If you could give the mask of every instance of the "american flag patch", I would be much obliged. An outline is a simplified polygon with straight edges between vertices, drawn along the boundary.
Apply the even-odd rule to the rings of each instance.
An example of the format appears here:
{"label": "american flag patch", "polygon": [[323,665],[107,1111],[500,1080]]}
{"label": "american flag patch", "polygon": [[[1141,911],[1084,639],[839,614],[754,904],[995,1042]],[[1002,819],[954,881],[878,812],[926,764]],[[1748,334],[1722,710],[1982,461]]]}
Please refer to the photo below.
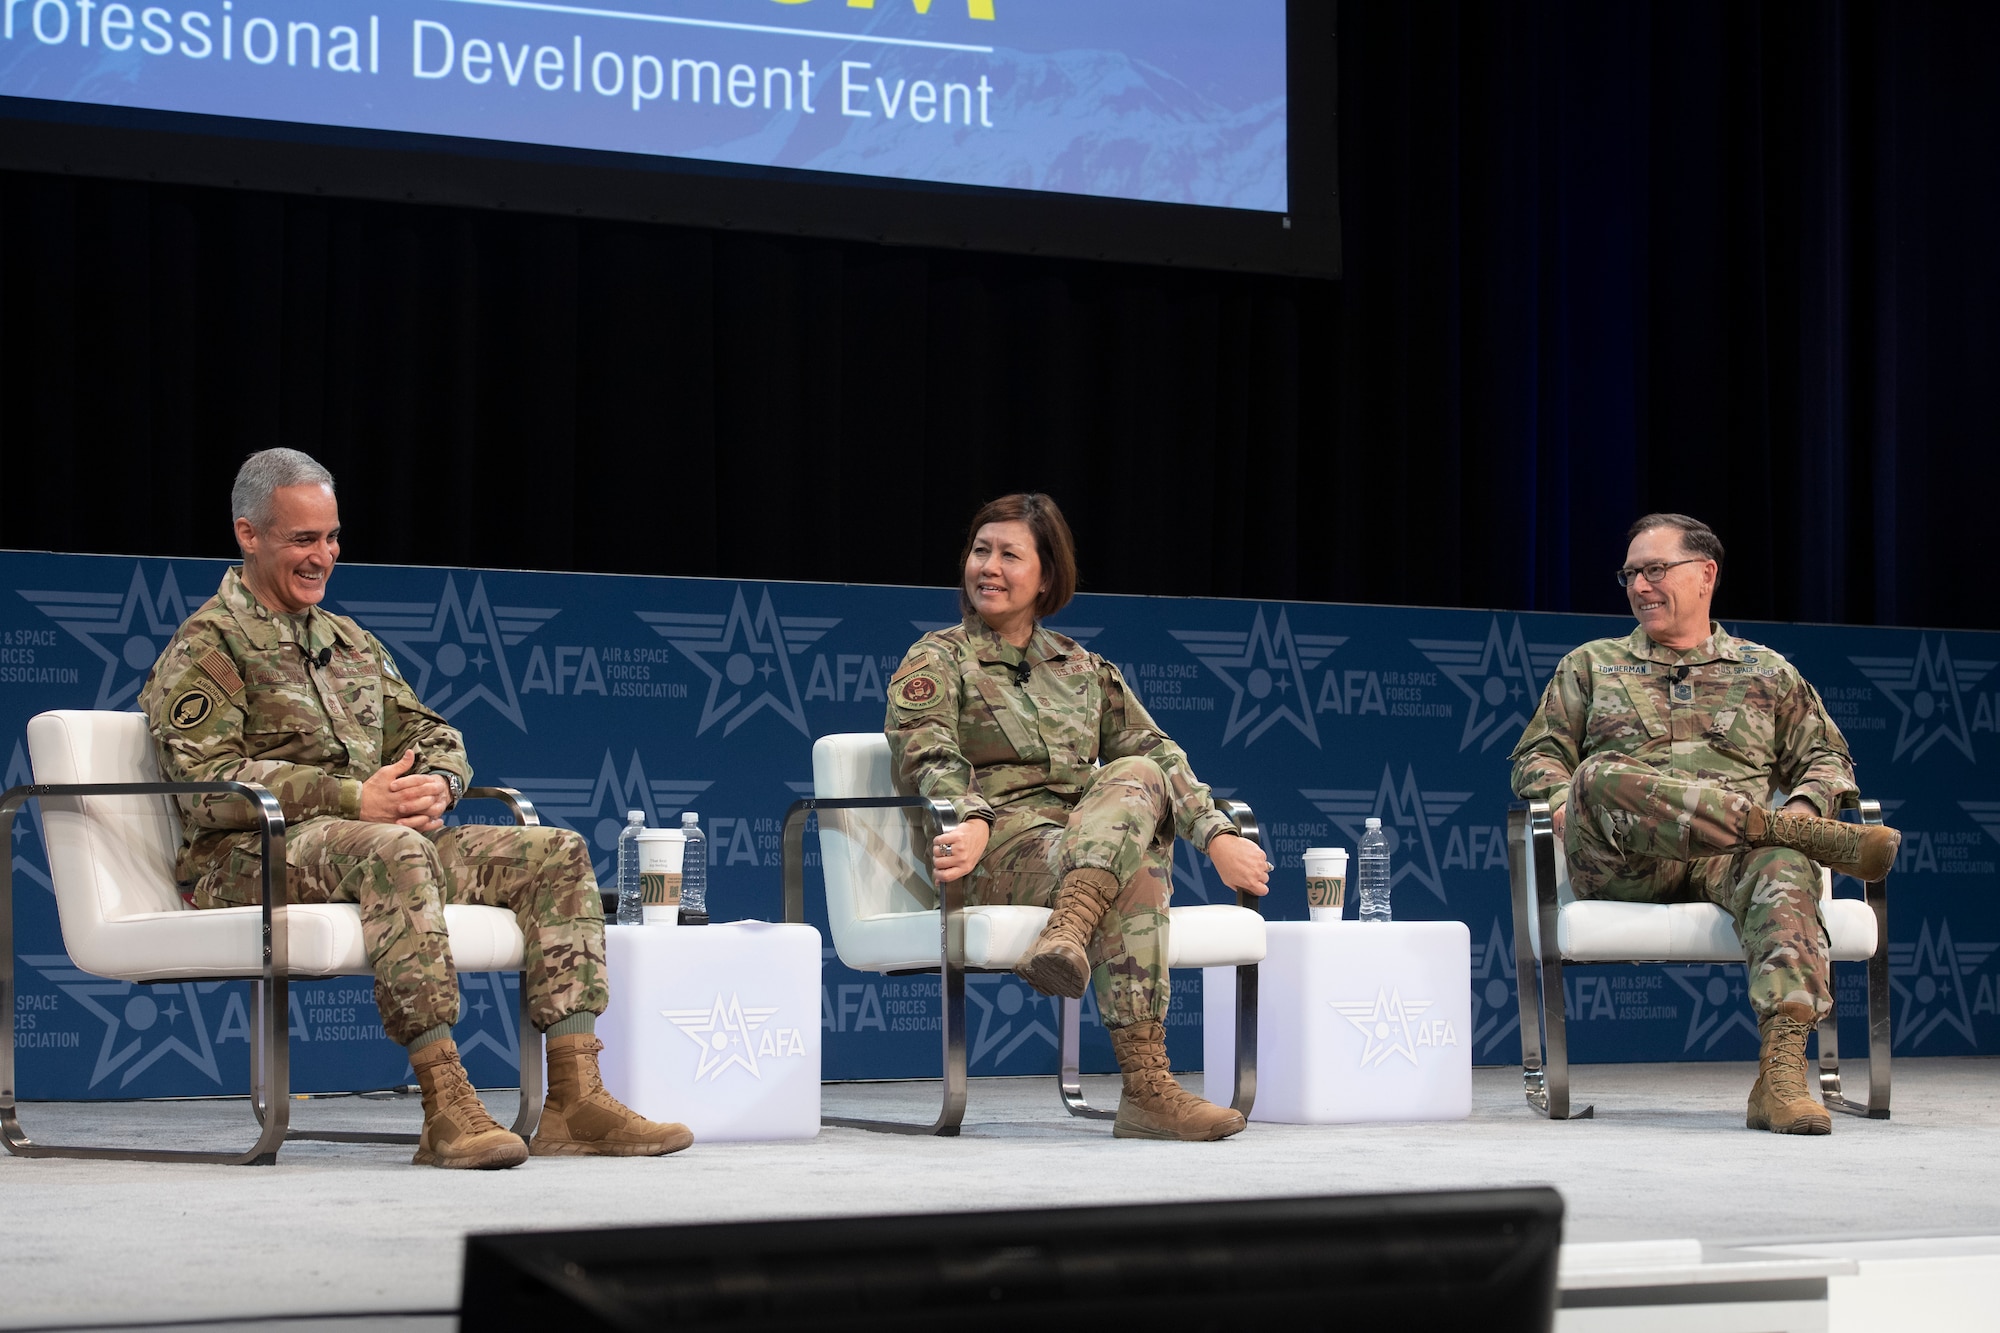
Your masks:
{"label": "american flag patch", "polygon": [[240,695],[244,689],[244,683],[230,660],[217,649],[211,648],[198,659],[196,665],[207,674],[231,696]]}

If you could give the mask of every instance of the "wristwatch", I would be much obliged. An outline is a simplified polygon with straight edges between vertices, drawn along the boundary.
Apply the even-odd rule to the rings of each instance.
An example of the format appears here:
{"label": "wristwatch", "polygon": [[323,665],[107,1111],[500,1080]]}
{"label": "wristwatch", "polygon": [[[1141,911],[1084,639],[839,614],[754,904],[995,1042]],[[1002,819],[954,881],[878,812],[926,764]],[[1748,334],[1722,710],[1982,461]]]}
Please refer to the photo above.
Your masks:
{"label": "wristwatch", "polygon": [[450,793],[450,802],[454,807],[461,798],[464,790],[462,781],[456,773],[448,770],[437,770],[437,775],[443,778],[447,785]]}

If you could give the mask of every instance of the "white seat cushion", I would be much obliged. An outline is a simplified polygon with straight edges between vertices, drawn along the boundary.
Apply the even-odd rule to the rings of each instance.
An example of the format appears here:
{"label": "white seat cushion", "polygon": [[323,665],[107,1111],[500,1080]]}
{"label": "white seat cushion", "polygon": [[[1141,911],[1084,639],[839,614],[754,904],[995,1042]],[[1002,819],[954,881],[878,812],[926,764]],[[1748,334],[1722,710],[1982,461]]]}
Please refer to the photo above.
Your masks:
{"label": "white seat cushion", "polygon": [[[1211,905],[1169,909],[1169,967],[1231,966],[1262,961],[1265,951],[1264,921],[1256,912],[1236,906]],[[937,968],[940,964],[940,917],[936,911],[881,914],[851,922],[839,955],[844,965],[859,971],[907,971]],[[967,967],[1008,971],[1019,961],[1047,923],[1047,908],[1005,905],[966,908],[965,953]]]}
{"label": "white seat cushion", "polygon": [[[852,920],[842,936],[838,952],[844,965],[858,971],[910,971],[939,968],[941,959],[940,916],[936,911],[883,913]],[[966,962],[969,967],[1004,970],[1016,962],[1043,927],[1050,913],[1046,908],[1018,906],[974,906],[965,911]]]}
{"label": "white seat cushion", "polygon": [[[261,908],[242,907],[136,914],[103,924],[93,935],[88,955],[72,957],[79,968],[99,975],[134,981],[258,976],[261,968]],[[359,909],[350,903],[296,905],[286,910],[290,974],[297,976],[365,975],[371,971],[366,958]],[[515,916],[503,908],[454,904],[445,909],[454,965],[461,972],[518,971],[523,966],[524,942]]]}
{"label": "white seat cushion", "polygon": [[[1724,909],[1709,903],[1658,904],[1605,901],[1577,901],[1559,908],[1557,940],[1562,957],[1569,962],[1743,962],[1743,950],[1731,919]],[[1876,944],[1875,916],[1865,903],[1854,899],[1834,899],[1821,902],[1835,961],[1862,961],[1873,955]]]}
{"label": "white seat cushion", "polygon": [[1265,920],[1255,910],[1233,905],[1218,904],[1170,908],[1168,966],[1177,968],[1230,966],[1262,962],[1266,955]]}

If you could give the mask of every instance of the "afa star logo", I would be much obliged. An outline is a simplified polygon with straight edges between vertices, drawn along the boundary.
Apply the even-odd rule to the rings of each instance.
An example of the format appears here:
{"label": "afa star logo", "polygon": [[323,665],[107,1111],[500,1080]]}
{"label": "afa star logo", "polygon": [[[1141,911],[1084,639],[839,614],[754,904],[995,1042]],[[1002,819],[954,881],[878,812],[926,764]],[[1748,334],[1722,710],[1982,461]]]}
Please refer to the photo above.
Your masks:
{"label": "afa star logo", "polygon": [[169,564],[160,565],[157,587],[148,581],[146,562],[136,561],[127,588],[121,593],[57,590],[18,590],[18,594],[73,636],[104,664],[92,707],[99,710],[136,709],[136,697],[151,668],[179,626],[205,597],[191,601],[181,594],[175,569]]}
{"label": "afa star logo", "polygon": [[508,776],[504,783],[520,791],[533,802],[544,820],[581,833],[592,847],[593,868],[601,884],[615,883],[615,856],[618,838],[630,810],[644,811],[648,828],[679,827],[679,817],[712,782],[692,779],[650,779],[636,749],[621,773],[613,752],[608,747],[594,776]]}
{"label": "afa star logo", "polygon": [[1928,635],[1920,637],[1915,657],[1849,657],[1851,661],[1900,712],[1900,724],[1891,760],[1920,760],[1942,740],[1976,763],[1971,726],[1964,704],[1964,695],[1974,692],[1997,663],[1985,660],[1955,661],[1945,638],[1939,635],[1934,644]]}
{"label": "afa star logo", "polygon": [[1413,1066],[1418,1065],[1418,1048],[1458,1045],[1457,1035],[1449,1022],[1440,1020],[1427,1024],[1417,1020],[1435,1004],[1432,1000],[1404,1000],[1398,991],[1379,990],[1373,1001],[1328,1001],[1329,1006],[1341,1014],[1365,1039],[1358,1067],[1365,1069],[1380,1066],[1394,1056],[1401,1056]]}
{"label": "afa star logo", "polygon": [[1705,964],[1661,969],[1694,1001],[1684,1045],[1684,1053],[1694,1051],[1698,1042],[1704,1052],[1711,1051],[1732,1031],[1742,1031],[1754,1047],[1760,1040],[1755,1020],[1747,1001],[1747,989],[1742,964]]}
{"label": "afa star logo", "polygon": [[528,730],[505,650],[518,645],[559,613],[560,608],[494,606],[489,600],[483,576],[476,577],[470,597],[462,600],[453,574],[448,574],[438,599],[430,602],[342,601],[338,607],[389,646],[401,671],[421,699],[449,721],[482,700],[521,731]]}
{"label": "afa star logo", "polygon": [[759,1058],[805,1056],[804,1042],[796,1028],[765,1029],[778,1007],[745,1007],[735,992],[726,1000],[718,993],[707,1009],[661,1010],[661,1014],[699,1049],[695,1081],[715,1081],[731,1068],[742,1068],[754,1079],[761,1080]]}
{"label": "afa star logo", "polygon": [[[968,1056],[969,1065],[977,1065],[991,1055],[990,1068],[996,1070],[1023,1047],[1033,1042],[1035,1049],[1059,1050],[1059,998],[1040,996],[1010,974],[967,975],[965,996],[978,1018]],[[1094,995],[1087,989],[1084,1004],[1086,1023],[1095,1021]]]}
{"label": "afa star logo", "polygon": [[1415,880],[1442,903],[1446,896],[1433,830],[1441,827],[1474,793],[1467,791],[1425,790],[1420,787],[1412,766],[1407,766],[1399,784],[1390,765],[1385,765],[1381,780],[1375,789],[1300,789],[1300,794],[1326,815],[1357,845],[1368,817],[1380,818],[1392,858],[1391,895],[1407,880]]}
{"label": "afa star logo", "polygon": [[1955,943],[1949,919],[1941,920],[1934,931],[1930,919],[1924,918],[1914,942],[1890,942],[1890,981],[1898,1001],[1891,1007],[1895,1017],[1894,1040],[1896,1049],[1914,1051],[1942,1027],[1951,1027],[1970,1045],[1977,1047],[1968,979],[1973,977],[1997,949],[1996,943]]}
{"label": "afa star logo", "polygon": [[227,983],[219,982],[140,985],[101,978],[76,968],[66,955],[22,955],[20,959],[102,1023],[104,1030],[88,1085],[92,1090],[116,1073],[116,1088],[122,1091],[169,1057],[185,1064],[209,1084],[219,1088],[222,1082],[214,1048],[200,1000]]}
{"label": "afa star logo", "polygon": [[[16,811],[12,827],[10,852],[13,873],[17,881],[24,878],[53,893],[52,882],[46,870],[46,851],[40,820],[40,801]],[[21,742],[16,740],[0,786],[0,791],[34,782],[32,770]]]}
{"label": "afa star logo", "polygon": [[1471,947],[1471,1010],[1473,1027],[1470,1040],[1476,1059],[1493,1055],[1508,1036],[1519,1031],[1520,1013],[1516,989],[1517,969],[1511,940],[1503,933],[1500,918],[1494,917],[1486,944],[1473,943]]}
{"label": "afa star logo", "polygon": [[453,1036],[462,1057],[468,1057],[477,1050],[486,1049],[517,1072],[520,1064],[519,1001],[520,974],[515,972],[461,973],[457,975],[461,995],[460,1020],[453,1030]]}
{"label": "afa star logo", "polygon": [[[1959,801],[1961,807],[1995,842],[2000,842],[2000,801]],[[1885,819],[1891,815],[1891,804],[1885,800],[1883,804]],[[12,783],[16,780],[10,776],[7,782]]]}
{"label": "afa star logo", "polygon": [[1477,743],[1483,753],[1503,739],[1516,738],[1529,722],[1544,683],[1569,648],[1558,644],[1526,643],[1518,616],[1504,636],[1495,615],[1483,640],[1412,639],[1408,641],[1445,674],[1468,700],[1459,751],[1465,751]]}
{"label": "afa star logo", "polygon": [[1287,722],[1317,748],[1321,744],[1305,677],[1346,641],[1346,636],[1294,634],[1286,610],[1281,608],[1272,626],[1259,606],[1247,631],[1169,630],[1170,634],[1232,690],[1231,708],[1221,741],[1225,746],[1241,734],[1247,748],[1280,722]]}
{"label": "afa star logo", "polygon": [[752,615],[741,584],[737,586],[729,613],[637,612],[638,617],[671,643],[708,678],[709,687],[696,735],[701,735],[720,722],[727,736],[761,711],[768,710],[805,736],[811,736],[791,660],[840,623],[840,618],[779,616],[768,589],[761,590],[757,611]]}

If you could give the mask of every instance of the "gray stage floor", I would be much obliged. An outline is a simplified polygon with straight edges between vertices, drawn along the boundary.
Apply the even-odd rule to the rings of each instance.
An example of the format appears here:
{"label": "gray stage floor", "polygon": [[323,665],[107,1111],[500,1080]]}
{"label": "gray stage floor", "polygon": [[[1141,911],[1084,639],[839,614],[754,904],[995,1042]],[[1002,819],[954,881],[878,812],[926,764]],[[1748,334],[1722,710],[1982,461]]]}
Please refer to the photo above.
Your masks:
{"label": "gray stage floor", "polygon": [[[1444,1124],[1299,1127],[1258,1124],[1220,1145],[1114,1142],[1107,1123],[1071,1120],[1056,1103],[1052,1079],[975,1080],[963,1138],[938,1141],[831,1128],[800,1144],[704,1144],[664,1160],[538,1160],[500,1174],[415,1170],[397,1148],[297,1143],[271,1169],[0,1159],[0,1327],[107,1325],[288,1315],[399,1314],[410,1333],[446,1328],[457,1303],[462,1236],[471,1231],[605,1226],[774,1217],[1552,1184],[1566,1196],[1568,1242],[1688,1238],[1727,1244],[1797,1238],[2000,1233],[2000,1060],[1898,1060],[1892,1122],[1837,1117],[1831,1139],[1783,1138],[1742,1129],[1743,1103],[1755,1071],[1750,1065],[1586,1066],[1576,1070],[1579,1101],[1596,1103],[1599,1119],[1550,1125],[1528,1110],[1514,1069],[1476,1070],[1472,1119]],[[24,1127],[43,1141],[137,1142],[141,1122],[152,1139],[199,1137],[217,1148],[248,1143],[249,1112],[243,1102],[27,1105]],[[936,1084],[829,1085],[826,1111],[929,1118]],[[298,1102],[294,1126],[416,1128],[415,1100]],[[1115,1079],[1087,1079],[1092,1095],[1115,1096]],[[514,1098],[496,1093],[489,1101],[504,1124]],[[1847,1077],[1865,1089],[1865,1065],[1855,1061]]]}

